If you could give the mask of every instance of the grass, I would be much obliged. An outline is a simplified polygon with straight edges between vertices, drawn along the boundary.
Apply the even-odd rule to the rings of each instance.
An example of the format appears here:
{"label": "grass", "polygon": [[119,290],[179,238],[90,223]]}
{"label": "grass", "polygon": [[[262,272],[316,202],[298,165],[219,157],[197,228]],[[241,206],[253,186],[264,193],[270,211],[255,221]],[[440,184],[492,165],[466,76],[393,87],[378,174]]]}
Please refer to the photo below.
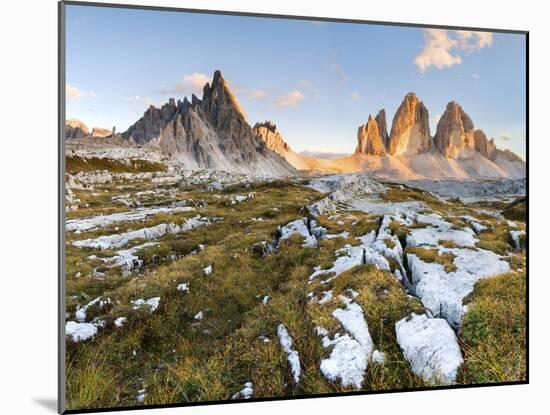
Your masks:
{"label": "grass", "polygon": [[389,228],[393,235],[397,237],[399,240],[402,246],[406,246],[406,238],[410,233],[409,229],[404,225],[400,222],[396,220],[392,220],[389,225]]}
{"label": "grass", "polygon": [[[90,409],[99,407],[104,408],[115,406],[118,402],[116,396],[113,392],[117,378],[116,373],[105,364],[106,359],[101,357],[98,353],[92,353],[80,363],[78,370],[74,365],[75,360],[69,361],[67,365],[67,397],[68,409]],[[91,348],[95,346],[92,342],[88,347]]]}
{"label": "grass", "polygon": [[[126,223],[78,235],[67,233],[67,311],[71,320],[77,308],[99,296],[112,299],[112,304],[104,309],[94,306],[87,311],[88,321],[98,317],[106,323],[92,341],[77,343],[67,341],[67,402],[70,409],[141,405],[135,399],[139,390],[146,389],[145,404],[196,402],[228,399],[249,381],[254,382],[254,397],[288,396],[352,390],[326,380],[320,371],[320,362],[330,354],[315,333],[316,326],[324,326],[332,335],[343,330],[331,313],[342,304],[338,296],[353,288],[358,294],[354,301],[361,305],[376,348],[387,355],[384,365],[369,363],[362,390],[386,390],[425,386],[405,361],[395,338],[395,322],[414,312],[425,312],[419,301],[409,296],[394,276],[371,265],[360,265],[340,275],[327,286],[317,280],[307,283],[315,265],[328,270],[336,259],[335,252],[347,244],[359,244],[357,238],[379,228],[381,216],[352,211],[333,218],[322,216],[316,219],[331,233],[349,232],[349,237],[322,240],[318,248],[304,248],[302,238],[297,235],[281,242],[277,250],[267,255],[256,248],[261,241],[272,242],[279,226],[307,215],[303,207],[322,197],[319,193],[288,181],[231,186],[220,192],[206,192],[198,186],[184,187],[152,184],[150,180],[123,180],[94,185],[94,190],[74,190],[80,200],[80,209],[68,215],[73,218],[131,210],[112,197],[124,194],[146,206],[163,205],[184,200],[196,209],[193,213],[162,214],[143,221]],[[158,239],[159,245],[141,250],[139,254],[145,266],[125,276],[120,269],[107,267],[100,259],[116,254],[111,250],[77,249],[69,243],[74,240],[169,222],[181,223],[185,218],[197,215],[223,218],[209,226]],[[497,325],[484,303],[500,299],[512,307],[513,292],[503,293],[504,287],[484,287],[479,283],[469,306],[479,315],[466,326],[462,335],[468,355],[461,383],[483,378],[479,373],[489,373],[481,358],[489,359],[476,326],[481,322],[492,327],[494,339],[504,331],[506,324]],[[443,203],[424,192],[393,186],[386,198],[397,201],[418,200],[448,215],[472,213],[458,202]],[[287,327],[300,357],[302,373],[299,385],[293,384],[286,356],[277,339],[276,328],[281,323]],[[441,263],[449,273],[453,268],[453,255],[447,252],[440,255],[434,249],[408,248],[424,260]],[[491,228],[481,243],[495,243],[510,230],[491,221]],[[146,308],[133,309],[131,300],[161,297],[159,308],[152,313]],[[525,252],[517,252],[507,257],[514,269],[525,268]],[[404,242],[409,230],[397,221],[392,221],[389,229]],[[254,199],[233,206],[227,203],[230,197],[256,191]],[[334,297],[324,305],[310,300],[311,294],[318,298],[329,288]],[[113,320],[122,316],[128,319],[122,327],[116,327]],[[190,292],[182,293],[176,286],[187,282]],[[494,376],[514,376],[514,372],[493,372]],[[455,248],[451,241],[439,241],[446,248]],[[212,275],[204,275],[203,268],[212,265]],[[205,316],[200,321],[193,318],[200,310]],[[153,194],[136,195],[145,190],[154,190]],[[397,268],[396,260],[390,260],[391,268]],[[393,240],[387,239],[386,245],[393,248]],[[263,296],[270,296],[266,305],[262,303]],[[136,240],[124,248],[143,243]],[[422,227],[427,225],[418,223],[411,227]],[[487,284],[498,279],[483,280]]]}
{"label": "grass", "polygon": [[525,380],[526,376],[526,276],[525,272],[504,274],[497,277],[482,280],[477,283],[468,305],[469,310],[465,317],[460,334],[464,347],[466,360],[463,368],[461,382],[466,383],[487,383]]}
{"label": "grass", "polygon": [[478,235],[479,241],[476,246],[483,249],[490,250],[500,255],[507,255],[507,253],[513,249],[510,233],[511,228],[505,223],[498,221],[493,218],[491,221],[491,227],[486,231]]}
{"label": "grass", "polygon": [[127,160],[123,161],[105,158],[98,158],[94,157],[90,158],[85,158],[78,156],[66,156],[66,172],[72,174],[80,172],[90,172],[100,170],[108,170],[114,173],[122,173],[127,172],[131,173],[152,172],[162,172],[166,170],[166,167],[161,163],[142,160]]}
{"label": "grass", "polygon": [[448,273],[456,271],[457,268],[454,262],[455,255],[450,252],[441,252],[437,249],[431,249],[419,247],[414,247],[410,246],[405,249],[405,253],[409,253],[415,255],[425,262],[436,263],[440,264],[444,266],[444,270]]}
{"label": "grass", "polygon": [[520,197],[506,206],[502,213],[504,217],[508,219],[522,222],[526,223],[527,211],[527,204],[526,197]]}

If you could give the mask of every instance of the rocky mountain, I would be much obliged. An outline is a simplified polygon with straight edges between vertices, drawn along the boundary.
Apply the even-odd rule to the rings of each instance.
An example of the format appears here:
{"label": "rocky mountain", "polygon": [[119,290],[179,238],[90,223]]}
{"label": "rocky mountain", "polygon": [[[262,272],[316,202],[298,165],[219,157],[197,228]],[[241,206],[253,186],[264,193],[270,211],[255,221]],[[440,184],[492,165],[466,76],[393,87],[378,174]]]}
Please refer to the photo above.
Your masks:
{"label": "rocky mountain", "polygon": [[460,105],[453,101],[448,103],[445,111],[441,117],[437,125],[437,130],[434,139],[434,143],[438,150],[446,157],[454,159],[464,159],[471,158],[474,154],[475,147],[474,132],[474,125],[470,117],[465,113]]}
{"label": "rocky mountain", "polygon": [[375,120],[377,123],[379,131],[380,136],[382,140],[384,147],[387,149],[389,145],[389,136],[387,126],[386,117],[386,113],[384,109],[381,109],[375,118]]}
{"label": "rocky mountain", "polygon": [[[383,137],[385,125],[383,125],[381,129],[377,119],[373,119],[369,114],[368,122],[358,128],[357,138],[358,142],[356,150],[356,153],[375,155],[384,155],[386,151],[386,141]],[[380,121],[385,123],[385,118]],[[387,137],[387,130],[386,135]]]}
{"label": "rocky mountain", "polygon": [[358,130],[356,151],[353,155],[330,159],[322,159],[294,153],[285,141],[272,122],[257,124],[255,130],[268,146],[278,153],[297,169],[307,173],[353,173],[362,171],[390,179],[474,179],[485,178],[496,179],[525,177],[526,163],[511,151],[497,149],[494,139],[489,139],[481,129],[476,130],[470,116],[455,102],[450,102],[437,125],[435,138],[430,135],[428,110],[414,93],[409,93],[404,98],[393,119],[391,134],[387,134],[386,115],[382,108],[374,119],[370,114],[366,124],[359,126]]}
{"label": "rocky mountain", "polygon": [[112,135],[113,130],[107,128],[95,127],[92,130],[91,135],[92,137],[97,138],[104,138]]}
{"label": "rocky mountain", "polygon": [[65,123],[65,131],[66,139],[74,139],[97,138],[104,138],[112,136],[114,134],[114,130],[98,127],[93,127],[91,132],[85,123],[77,119],[68,119]]}
{"label": "rocky mountain", "polygon": [[475,150],[485,157],[491,160],[495,160],[497,153],[497,149],[495,144],[494,139],[489,140],[483,131],[479,129],[474,131],[474,142]]}
{"label": "rocky mountain", "polygon": [[431,142],[428,111],[424,105],[415,94],[411,92],[405,96],[394,117],[387,148],[390,154],[399,156],[402,155],[408,156],[426,152],[430,150]]}
{"label": "rocky mountain", "polygon": [[65,123],[65,133],[66,139],[84,138],[89,136],[89,130],[85,123],[77,119],[68,119]]}
{"label": "rocky mountain", "polygon": [[247,122],[243,110],[224,79],[220,71],[215,71],[211,86],[208,82],[204,87],[202,100],[193,95],[190,103],[186,96],[183,101],[171,99],[160,108],[151,106],[138,121],[122,134],[123,138],[140,145],[145,145],[157,148],[164,154],[175,158],[189,169],[200,168],[227,170],[246,173],[251,172],[273,176],[287,176],[297,174],[296,170],[283,158],[268,147]]}
{"label": "rocky mountain", "polygon": [[261,138],[269,149],[283,156],[288,152],[291,151],[290,146],[286,143],[277,129],[276,125],[271,121],[265,121],[260,123],[256,123],[253,128],[254,132]]}
{"label": "rocky mountain", "polygon": [[[116,138],[129,145],[153,151],[178,163],[185,169],[211,169],[270,176],[290,176],[299,174],[352,173],[363,172],[389,179],[480,179],[524,178],[526,174],[526,163],[512,151],[498,149],[494,139],[489,139],[481,129],[476,129],[472,120],[459,104],[453,101],[449,102],[437,125],[435,136],[430,136],[429,111],[413,91],[406,95],[395,113],[389,135],[386,120],[386,112],[382,108],[375,117],[369,115],[367,123],[358,126],[356,151],[352,155],[326,158],[315,154],[300,154],[293,151],[273,121],[258,122],[251,128],[239,103],[220,72],[216,70],[212,82],[204,85],[202,100],[193,94],[190,101],[186,97],[176,102],[173,98],[160,107],[150,106],[139,120]],[[89,129],[79,120],[68,120],[66,126],[67,138],[90,137]],[[109,137],[110,130],[94,128],[90,136]]]}

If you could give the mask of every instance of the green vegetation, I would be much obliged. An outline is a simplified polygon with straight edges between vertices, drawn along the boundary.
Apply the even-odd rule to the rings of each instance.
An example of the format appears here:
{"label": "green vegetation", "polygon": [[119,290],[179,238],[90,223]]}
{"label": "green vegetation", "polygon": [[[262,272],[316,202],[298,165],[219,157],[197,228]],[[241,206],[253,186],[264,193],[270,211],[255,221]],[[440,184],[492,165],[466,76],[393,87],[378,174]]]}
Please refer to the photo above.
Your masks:
{"label": "green vegetation", "polygon": [[513,249],[511,236],[510,235],[510,228],[506,223],[493,219],[491,221],[491,228],[477,236],[481,240],[477,243],[477,247],[484,249],[490,250],[500,255],[507,255],[507,253]]}
{"label": "green vegetation", "polygon": [[80,172],[90,172],[98,170],[108,170],[114,173],[121,173],[128,172],[132,173],[153,172],[165,171],[166,167],[161,163],[136,159],[123,161],[105,158],[99,158],[95,157],[89,158],[85,158],[74,155],[66,157],[66,172],[72,174]]}
{"label": "green vegetation", "polygon": [[520,197],[506,206],[502,213],[504,217],[508,219],[522,222],[526,222],[527,212],[527,202],[525,197]]}
{"label": "green vegetation", "polygon": [[526,272],[505,274],[478,282],[472,295],[460,334],[464,345],[466,361],[463,368],[462,383],[484,383],[525,380],[527,367],[526,360]]}
{"label": "green vegetation", "polygon": [[[323,347],[315,327],[322,326],[332,335],[345,332],[331,313],[342,306],[341,295],[357,294],[353,300],[362,307],[374,344],[386,357],[384,364],[370,363],[361,389],[380,390],[422,387],[425,383],[412,373],[395,339],[395,322],[413,313],[425,312],[419,301],[408,295],[396,277],[371,265],[359,265],[343,273],[329,283],[309,279],[316,265],[329,270],[346,244],[359,245],[357,238],[379,228],[382,217],[357,211],[315,218],[331,234],[349,233],[341,237],[322,240],[317,248],[303,247],[303,238],[297,234],[280,242],[277,249],[267,254],[277,236],[277,227],[308,215],[304,207],[324,196],[318,192],[289,181],[235,185],[220,191],[205,191],[204,187],[157,184],[148,179],[126,178],[74,191],[79,209],[68,213],[71,219],[132,210],[120,200],[137,202],[143,207],[167,205],[178,202],[195,208],[194,212],[164,213],[139,221],[121,222],[79,234],[66,232],[67,308],[72,321],[78,308],[98,297],[112,301],[101,309],[98,304],[88,308],[86,321],[102,320],[104,325],[93,339],[77,343],[67,340],[67,403],[70,410],[140,405],[136,398],[140,391],[145,390],[144,404],[227,400],[250,380],[254,383],[254,397],[288,396],[352,390],[327,380],[320,371],[320,363],[333,349]],[[525,313],[525,274],[512,273],[506,276],[483,280],[475,288],[461,335],[467,355],[460,383],[512,380],[525,376],[524,326],[520,316]],[[73,241],[128,231],[163,223],[180,223],[196,215],[220,219],[205,227],[157,239],[158,245],[146,247],[137,252],[144,265],[130,272],[111,266],[105,259],[116,255],[116,250],[77,249]],[[383,200],[394,201],[418,200],[426,204],[426,213],[436,211],[459,227],[466,226],[459,215],[475,215],[475,210],[456,201],[445,203],[422,191],[393,185]],[[484,218],[490,229],[479,236],[480,245],[505,254],[513,269],[525,269],[525,252],[510,253],[509,226],[493,218]],[[281,348],[275,331],[282,322],[286,327],[299,354],[302,373],[299,385],[294,385],[285,352]],[[433,249],[408,247],[405,252],[417,254],[422,260],[442,264],[447,272],[455,271],[454,254]],[[395,220],[389,224],[390,231],[404,244],[410,229],[429,226],[421,222],[406,226]],[[147,307],[133,307],[132,300],[160,297],[159,307],[153,312]],[[255,192],[253,199],[231,205],[232,197]],[[71,168],[87,170],[83,160],[74,160]],[[331,289],[333,297],[322,304],[317,301]],[[444,248],[457,248],[451,240],[439,241]],[[143,239],[130,242],[124,249],[143,244]],[[128,319],[121,327],[114,323],[119,316]],[[395,246],[394,239],[383,240],[390,249]],[[391,270],[399,268],[397,261],[389,259]],[[190,291],[177,289],[184,282]],[[212,274],[208,275],[203,270],[211,265]],[[109,165],[111,172],[123,166]],[[505,347],[497,347],[502,337]]]}

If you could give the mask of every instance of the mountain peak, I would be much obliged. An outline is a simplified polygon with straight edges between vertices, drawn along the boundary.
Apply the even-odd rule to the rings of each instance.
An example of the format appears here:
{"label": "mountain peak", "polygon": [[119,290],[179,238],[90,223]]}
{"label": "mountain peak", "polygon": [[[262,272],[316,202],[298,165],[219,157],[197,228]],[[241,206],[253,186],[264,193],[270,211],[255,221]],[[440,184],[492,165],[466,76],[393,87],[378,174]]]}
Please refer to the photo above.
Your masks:
{"label": "mountain peak", "polygon": [[215,70],[214,74],[213,75],[213,80],[212,85],[214,86],[216,85],[225,83],[225,81],[222,74],[220,70]]}
{"label": "mountain peak", "polygon": [[89,130],[86,124],[80,120],[76,119],[68,119],[65,123],[65,131],[66,139],[77,138],[83,138],[89,136]]}
{"label": "mountain peak", "polygon": [[296,170],[287,162],[269,149],[248,123],[240,105],[220,71],[215,71],[212,82],[204,84],[202,100],[192,93],[190,100],[186,97],[176,105],[172,99],[159,109],[153,107],[147,110],[141,118],[123,133],[122,137],[140,144],[145,144],[159,149],[162,153],[180,160],[189,168],[211,168],[244,172],[257,171],[276,176],[296,175]]}
{"label": "mountain peak", "polygon": [[405,96],[394,117],[387,147],[390,154],[395,155],[413,155],[426,152],[431,148],[431,139],[429,125],[429,116],[428,111],[424,105],[418,98],[414,92],[410,92]]}
{"label": "mountain peak", "polygon": [[277,130],[276,124],[271,121],[267,120],[263,122],[259,122],[254,125],[253,129],[257,136],[260,137],[267,147],[269,149],[283,156],[287,153],[291,151],[290,147],[283,138],[281,134]]}
{"label": "mountain peak", "polygon": [[474,125],[471,119],[457,102],[450,101],[447,106],[437,125],[436,134],[434,138],[434,144],[445,157],[454,158],[470,158],[473,154],[475,148],[474,129]]}
{"label": "mountain peak", "polygon": [[269,120],[266,120],[262,122],[258,122],[254,125],[253,129],[257,129],[263,127],[274,133],[277,131],[277,127],[275,123],[273,121]]}
{"label": "mountain peak", "polygon": [[358,127],[357,139],[358,141],[356,152],[360,154],[379,155],[385,154],[386,150],[381,134],[381,131],[377,121],[369,114],[367,123]]}

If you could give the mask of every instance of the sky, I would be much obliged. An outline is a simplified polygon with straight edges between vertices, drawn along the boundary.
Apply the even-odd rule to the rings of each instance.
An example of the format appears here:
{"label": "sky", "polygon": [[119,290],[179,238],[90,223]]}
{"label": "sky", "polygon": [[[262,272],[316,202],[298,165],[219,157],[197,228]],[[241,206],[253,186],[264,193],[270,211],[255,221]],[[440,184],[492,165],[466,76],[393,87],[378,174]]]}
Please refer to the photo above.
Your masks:
{"label": "sky", "polygon": [[123,9],[68,5],[66,16],[66,76],[67,118],[78,118],[91,127],[115,128],[121,133],[142,116],[149,105],[160,106],[171,97],[181,99],[194,93],[201,99],[203,84],[210,81],[215,70],[219,69],[244,108],[250,125],[267,119],[275,122],[284,138],[295,151],[312,151],[352,153],[357,145],[357,128],[383,107],[386,111],[389,130],[396,110],[408,92],[415,92],[429,110],[431,135],[435,134],[437,122],[449,100],[457,101],[470,116],[475,126],[494,138],[498,147],[510,149],[524,158],[526,149],[526,43],[524,35],[365,24],[357,24],[159,11]]}

